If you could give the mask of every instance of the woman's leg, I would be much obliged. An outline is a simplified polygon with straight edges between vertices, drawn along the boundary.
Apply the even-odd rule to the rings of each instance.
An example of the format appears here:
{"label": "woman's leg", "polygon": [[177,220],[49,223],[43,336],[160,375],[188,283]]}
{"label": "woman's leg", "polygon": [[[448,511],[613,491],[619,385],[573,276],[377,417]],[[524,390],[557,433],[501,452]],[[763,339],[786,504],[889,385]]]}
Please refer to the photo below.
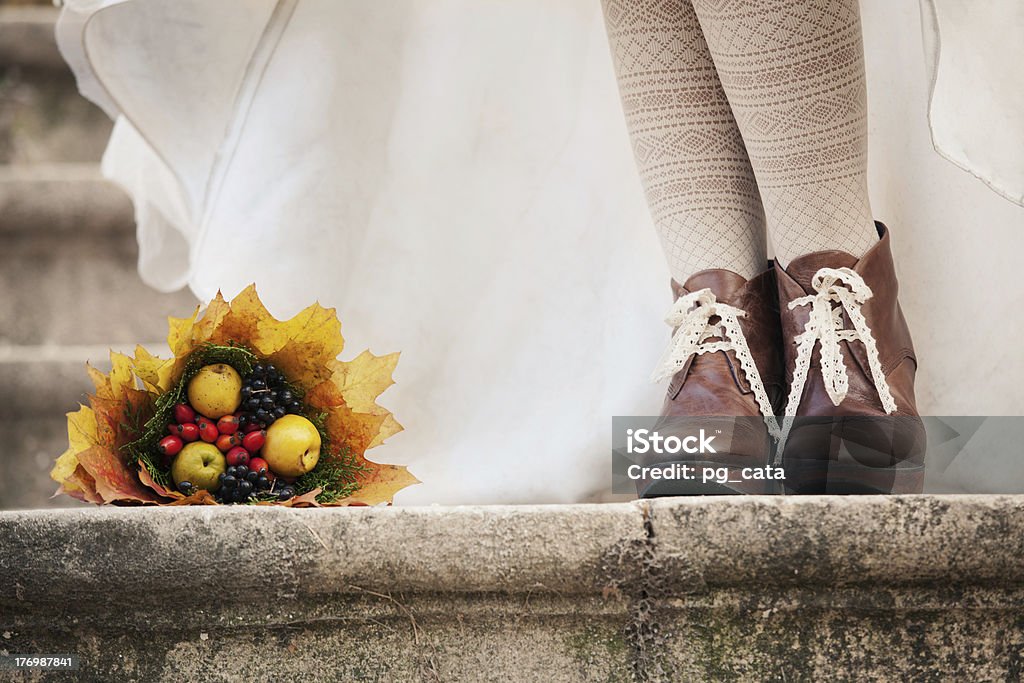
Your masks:
{"label": "woman's leg", "polygon": [[603,0],[606,23],[622,101],[637,163],[653,217],[674,279],[683,284],[695,272],[712,268],[729,269],[749,279],[766,268],[764,214],[748,157],[693,9],[688,0]]}
{"label": "woman's leg", "polygon": [[866,191],[867,143],[865,72],[858,0],[692,0],[748,151],[762,197],[778,264],[776,269],[784,355],[791,372],[785,415],[799,419],[777,445],[786,467],[786,485],[791,491],[813,493],[914,493],[923,490],[925,435],[916,407],[914,385],[917,363],[909,330],[900,311],[888,230],[880,240]]}
{"label": "woman's leg", "polygon": [[774,271],[768,270],[763,210],[750,161],[693,9],[688,0],[604,0],[605,16],[623,104],[639,171],[675,282],[673,290],[677,300],[665,321],[676,330],[654,378],[670,378],[659,429],[683,438],[701,428],[721,427],[716,454],[638,456],[642,465],[655,468],[678,464],[729,470],[730,483],[703,484],[653,477],[636,481],[638,494],[644,497],[698,493],[769,493],[766,480],[743,481],[739,473],[743,468],[764,467],[771,449],[767,420],[774,424],[777,400],[783,390],[782,368],[778,351],[779,324]]}
{"label": "woman's leg", "polygon": [[859,258],[878,241],[868,197],[866,178],[867,144],[865,72],[858,0],[692,0],[694,7],[754,169],[776,255],[784,266],[801,255],[824,250],[841,250]]}

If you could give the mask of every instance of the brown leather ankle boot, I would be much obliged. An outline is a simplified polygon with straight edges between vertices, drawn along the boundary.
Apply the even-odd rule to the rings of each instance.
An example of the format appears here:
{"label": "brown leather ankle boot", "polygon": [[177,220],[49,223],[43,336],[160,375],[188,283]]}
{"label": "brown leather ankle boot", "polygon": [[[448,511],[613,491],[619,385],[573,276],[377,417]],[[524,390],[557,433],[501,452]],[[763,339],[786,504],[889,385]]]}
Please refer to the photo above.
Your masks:
{"label": "brown leather ankle boot", "polygon": [[790,388],[779,449],[786,472],[786,491],[797,493],[914,493],[923,490],[925,434],[915,403],[914,380],[917,364],[910,333],[898,302],[898,285],[890,248],[888,228],[876,222],[881,241],[859,259],[840,251],[815,252],[793,260],[785,270],[776,264],[786,375]]}
{"label": "brown leather ankle boot", "polygon": [[[638,494],[643,497],[674,495],[776,492],[778,481],[741,474],[745,468],[768,468],[774,437],[779,433],[775,416],[784,392],[775,274],[770,268],[749,281],[734,272],[720,269],[706,270],[692,275],[683,286],[672,282],[676,302],[665,321],[674,328],[673,340],[652,378],[656,381],[672,376],[659,424],[664,433],[695,434],[702,430],[715,436],[715,452],[677,456],[645,456],[643,465],[678,463],[693,467],[694,479],[659,480],[647,477],[637,481]],[[706,482],[702,469],[711,468],[719,475]]]}

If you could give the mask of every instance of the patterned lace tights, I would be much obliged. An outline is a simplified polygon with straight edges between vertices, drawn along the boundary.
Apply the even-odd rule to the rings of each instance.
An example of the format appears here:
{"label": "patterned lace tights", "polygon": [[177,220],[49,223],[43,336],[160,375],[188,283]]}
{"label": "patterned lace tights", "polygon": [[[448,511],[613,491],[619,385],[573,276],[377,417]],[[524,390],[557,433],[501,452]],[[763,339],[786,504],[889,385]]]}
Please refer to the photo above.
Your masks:
{"label": "patterned lace tights", "polygon": [[782,265],[805,253],[834,248],[860,256],[877,241],[866,186],[867,131],[865,77],[858,0],[604,0],[605,19],[631,140],[653,218],[659,231],[674,279],[680,282],[703,268],[728,268],[748,278],[764,269],[766,228]]}

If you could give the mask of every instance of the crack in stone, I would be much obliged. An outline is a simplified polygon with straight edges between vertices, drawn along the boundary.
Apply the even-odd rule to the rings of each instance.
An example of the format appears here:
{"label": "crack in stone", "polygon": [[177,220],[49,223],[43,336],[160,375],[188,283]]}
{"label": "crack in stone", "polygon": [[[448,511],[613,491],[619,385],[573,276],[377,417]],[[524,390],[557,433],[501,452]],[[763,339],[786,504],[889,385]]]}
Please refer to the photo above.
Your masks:
{"label": "crack in stone", "polygon": [[666,643],[659,624],[659,610],[665,590],[664,573],[657,556],[657,544],[651,506],[648,501],[637,501],[642,517],[644,539],[622,542],[605,560],[604,565],[607,576],[611,577],[605,593],[624,595],[630,617],[624,628],[624,637],[629,647],[632,678],[639,683],[671,679],[672,666],[666,654]]}

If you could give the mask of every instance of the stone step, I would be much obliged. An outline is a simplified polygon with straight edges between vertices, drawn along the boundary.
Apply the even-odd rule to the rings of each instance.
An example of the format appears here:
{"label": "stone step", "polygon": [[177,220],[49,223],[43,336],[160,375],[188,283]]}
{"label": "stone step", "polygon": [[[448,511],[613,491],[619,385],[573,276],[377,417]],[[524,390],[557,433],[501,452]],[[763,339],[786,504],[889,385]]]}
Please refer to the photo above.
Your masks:
{"label": "stone step", "polygon": [[105,147],[112,123],[103,112],[79,95],[72,75],[57,50],[53,33],[57,10],[52,7],[0,7],[0,164],[27,164],[49,162],[73,162],[98,161]]}
{"label": "stone step", "polygon": [[89,506],[66,495],[54,496],[58,485],[48,476],[55,460],[67,447],[68,440],[65,415],[55,414],[42,417],[19,417],[0,420],[0,441],[3,445],[4,455],[0,460],[0,482],[5,482],[0,488],[0,510],[81,507]]}
{"label": "stone step", "polygon": [[1017,496],[836,497],[800,498],[712,497],[604,505],[325,509],[234,508],[45,510],[0,513],[0,603],[0,645],[6,653],[65,653],[79,656],[78,680],[519,680],[523,681],[842,680],[1017,680],[1024,641],[1024,498]]}
{"label": "stone step", "polygon": [[[0,346],[0,385],[5,388],[0,394],[0,413],[8,419],[37,418],[60,415],[78,408],[79,403],[85,403],[87,393],[94,389],[86,371],[86,362],[106,373],[110,369],[109,356],[110,347],[98,344],[93,346]],[[166,356],[168,351],[165,343],[149,343],[147,348]],[[112,345],[115,350],[129,353],[134,345]]]}
{"label": "stone step", "polygon": [[73,79],[69,73],[47,73],[45,78],[15,67],[0,68],[0,164],[26,164],[52,162],[96,162],[102,157],[113,123],[102,111],[79,95]]}
{"label": "stone step", "polygon": [[169,294],[154,291],[142,283],[137,271],[137,250],[130,202],[119,189],[102,179],[95,165],[57,165],[0,169],[0,291],[15,293],[0,299],[0,320],[14,322],[0,327],[0,345],[81,345],[125,343],[165,338],[167,315],[189,315],[197,302],[188,290]]}
{"label": "stone step", "polygon": [[9,2],[0,2],[0,67],[17,66],[41,71],[48,70],[60,71],[66,70],[66,66],[57,48],[54,31],[54,27],[60,11],[50,3],[15,3]]}
{"label": "stone step", "polygon": [[97,163],[56,163],[24,165],[0,165],[0,239],[53,236],[62,239],[112,237],[128,243],[134,240],[134,220],[131,202],[125,193],[102,176]]}

